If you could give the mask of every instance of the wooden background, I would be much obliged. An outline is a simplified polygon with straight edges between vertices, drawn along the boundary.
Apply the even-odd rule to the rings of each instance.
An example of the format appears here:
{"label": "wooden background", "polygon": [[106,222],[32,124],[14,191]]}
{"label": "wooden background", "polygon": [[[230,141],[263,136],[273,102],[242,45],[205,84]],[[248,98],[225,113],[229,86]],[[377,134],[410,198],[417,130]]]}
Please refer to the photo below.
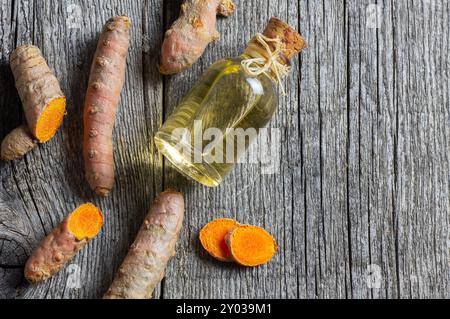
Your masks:
{"label": "wooden background", "polygon": [[[173,187],[185,193],[186,216],[176,256],[170,263],[166,277],[155,294],[155,298],[383,298],[450,297],[449,236],[450,194],[450,49],[449,45],[450,5],[449,0],[378,0],[374,8],[374,0],[269,0],[236,0],[237,10],[229,19],[219,19],[218,26],[222,36],[192,69],[176,76],[162,77],[155,68],[163,33],[178,15],[180,1],[144,0],[88,0],[78,1],[0,0],[0,139],[24,120],[8,61],[11,52],[19,45],[32,43],[40,47],[68,97],[68,111],[63,126],[55,138],[17,162],[0,162],[0,298],[98,298],[105,292],[136,233],[155,194],[167,187]],[[157,129],[202,72],[215,60],[240,54],[253,34],[263,30],[268,18],[275,15],[301,30],[310,45],[293,64],[292,73],[286,81],[287,96],[281,97],[278,112],[269,126],[282,129],[281,164],[279,174],[264,175],[258,165],[238,165],[222,185],[216,188],[207,188],[181,177],[158,153],[151,140]],[[93,197],[84,178],[81,150],[83,101],[91,62],[100,29],[109,16],[126,13],[132,20],[132,42],[129,52],[126,82],[115,127],[116,185],[110,197],[103,199]],[[76,206],[89,200],[100,206],[106,214],[106,222],[100,235],[75,257],[68,267],[43,284],[29,285],[23,281],[23,266],[33,247]],[[208,221],[222,215],[265,227],[276,237],[280,249],[272,262],[259,268],[243,268],[215,261],[202,250],[198,241],[198,231]]]}

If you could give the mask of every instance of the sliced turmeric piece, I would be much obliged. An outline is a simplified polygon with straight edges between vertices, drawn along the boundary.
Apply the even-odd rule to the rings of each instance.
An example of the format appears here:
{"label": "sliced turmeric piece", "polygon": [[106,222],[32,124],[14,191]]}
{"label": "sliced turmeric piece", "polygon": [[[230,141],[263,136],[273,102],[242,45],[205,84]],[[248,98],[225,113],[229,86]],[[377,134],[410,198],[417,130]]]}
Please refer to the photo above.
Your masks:
{"label": "sliced turmeric piece", "polygon": [[38,247],[33,252],[26,263],[24,271],[25,278],[30,282],[35,283],[45,280],[52,276],[62,269],[67,262],[82,248],[93,238],[97,235],[101,228],[103,223],[103,216],[100,210],[94,204],[87,203],[80,206],[64,219],[59,226],[52,231],[49,235],[45,237]]}
{"label": "sliced turmeric piece", "polygon": [[227,234],[225,240],[230,251],[234,261],[244,266],[256,266],[264,264],[271,260],[277,251],[277,246],[275,240],[267,231],[260,227],[251,225],[240,225]]}
{"label": "sliced turmeric piece", "polygon": [[226,261],[228,262],[233,261],[230,251],[225,241],[225,236],[231,231],[239,225],[239,223],[233,219],[225,218],[220,218],[210,222],[204,226],[201,230],[199,234],[200,241],[204,249],[213,257],[221,261]]}
{"label": "sliced turmeric piece", "polygon": [[65,112],[65,98],[59,97],[50,101],[47,105],[43,110],[41,114],[37,120],[35,133],[38,140],[42,143],[50,140],[56,133],[58,129],[62,122]]}

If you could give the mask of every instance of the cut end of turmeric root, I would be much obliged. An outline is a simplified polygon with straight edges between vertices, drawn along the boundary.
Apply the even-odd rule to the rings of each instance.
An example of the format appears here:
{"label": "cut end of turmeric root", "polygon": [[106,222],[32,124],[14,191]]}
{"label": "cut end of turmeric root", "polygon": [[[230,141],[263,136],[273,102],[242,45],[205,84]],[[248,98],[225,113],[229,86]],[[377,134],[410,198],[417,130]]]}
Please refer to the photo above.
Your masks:
{"label": "cut end of turmeric root", "polygon": [[234,261],[243,266],[256,266],[264,264],[270,261],[277,251],[277,246],[275,240],[267,231],[260,227],[251,225],[239,225],[227,235],[225,239]]}
{"label": "cut end of turmeric root", "polygon": [[66,97],[59,97],[50,101],[44,109],[38,119],[36,125],[36,131],[35,133],[36,137],[40,143],[44,143],[50,140],[56,133],[58,129],[62,123],[64,115],[66,111]]}
{"label": "cut end of turmeric root", "polygon": [[69,218],[68,223],[68,228],[71,233],[75,236],[77,240],[82,240],[86,238],[91,239],[97,235],[101,228],[103,224],[103,216],[100,210],[94,205],[90,203],[87,203],[80,206],[72,212]]}
{"label": "cut end of turmeric root", "polygon": [[225,241],[225,236],[231,231],[239,225],[236,220],[225,218],[221,218],[210,222],[204,226],[201,230],[199,234],[200,241],[204,249],[213,257],[221,261],[226,261],[228,262],[233,261],[230,251]]}

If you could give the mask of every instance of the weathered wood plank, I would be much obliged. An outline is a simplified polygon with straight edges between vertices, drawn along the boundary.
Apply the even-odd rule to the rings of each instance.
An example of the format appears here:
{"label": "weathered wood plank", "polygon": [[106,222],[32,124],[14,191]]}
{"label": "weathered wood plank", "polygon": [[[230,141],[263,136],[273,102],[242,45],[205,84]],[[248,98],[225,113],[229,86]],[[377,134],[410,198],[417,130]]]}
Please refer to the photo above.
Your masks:
{"label": "weathered wood plank", "polygon": [[[398,282],[396,258],[397,253],[396,239],[397,229],[395,224],[396,210],[393,203],[395,196],[395,151],[396,129],[394,91],[394,68],[395,64],[393,56],[394,39],[393,30],[394,21],[391,16],[392,8],[390,2],[377,4],[377,8],[365,13],[373,16],[367,17],[366,27],[370,27],[370,23],[374,23],[373,10],[381,11],[381,16],[375,16],[379,25],[377,33],[377,79],[378,87],[376,91],[372,88],[365,93],[361,105],[361,116],[360,123],[371,123],[361,128],[362,138],[361,145],[367,145],[361,158],[365,172],[361,190],[366,193],[367,201],[370,263],[366,273],[372,280],[372,284],[368,285],[374,298],[398,298]],[[363,77],[362,81],[368,85],[371,80]]]}
{"label": "weathered wood plank", "polygon": [[[238,165],[222,184],[216,188],[207,188],[186,179],[175,172],[170,164],[166,162],[165,186],[172,186],[185,192],[187,206],[186,219],[181,241],[177,249],[176,262],[171,263],[168,273],[175,273],[179,276],[169,276],[165,279],[164,298],[195,297],[229,298],[238,296],[251,298],[260,297],[269,298],[298,297],[297,281],[301,258],[296,252],[303,249],[293,239],[293,231],[301,232],[301,225],[292,223],[302,213],[296,209],[304,205],[299,205],[292,188],[295,166],[300,160],[300,155],[297,138],[299,129],[297,107],[299,64],[297,59],[293,65],[293,71],[286,82],[290,97],[280,99],[279,111],[269,126],[281,129],[282,143],[279,150],[283,159],[281,166],[282,171],[272,175],[261,175],[261,165],[249,164]],[[178,102],[192,85],[197,77],[213,62],[221,58],[237,56],[242,53],[249,39],[257,32],[262,32],[269,18],[274,15],[286,20],[294,26],[298,26],[298,4],[290,2],[261,1],[236,1],[236,10],[230,18],[219,19],[218,26],[221,33],[221,39],[209,47],[200,61],[191,69],[179,75],[167,79],[165,94],[166,116],[169,115]],[[198,239],[198,230],[211,219],[222,216],[235,218],[241,222],[257,224],[267,228],[277,239],[280,249],[273,262],[255,269],[246,269],[214,261],[201,249]],[[179,1],[167,4],[168,26],[178,14]],[[285,147],[287,141],[294,141],[294,148]],[[301,178],[296,174],[295,178]]]}
{"label": "weathered wood plank", "polygon": [[309,298],[344,298],[350,295],[349,252],[347,216],[347,182],[346,173],[347,151],[347,75],[345,71],[347,67],[347,43],[345,7],[342,2],[315,2],[303,1],[302,6],[302,28],[308,35],[309,46],[302,57],[303,61],[301,92],[299,104],[303,134],[302,146],[305,180],[304,192],[305,202],[305,234],[307,283],[305,295]]}
{"label": "weathered wood plank", "polygon": [[[323,21],[323,10],[319,8],[322,2],[301,1],[300,5],[302,9],[301,14],[300,27],[308,42],[308,47],[302,54],[302,80],[300,86],[299,106],[302,137],[302,166],[304,176],[302,180],[303,188],[302,193],[296,196],[303,197],[303,218],[304,228],[303,235],[304,239],[305,271],[305,286],[302,295],[307,298],[318,298],[320,288],[319,273],[320,273],[319,258],[319,214],[321,210],[321,156],[320,143],[319,92],[320,81],[318,68],[319,64],[317,60],[318,50],[319,29]],[[311,59],[315,63],[308,63]]]}
{"label": "weathered wood plank", "polygon": [[314,12],[321,12],[323,20],[317,27],[315,37],[316,41],[316,60],[318,64],[318,104],[310,107],[318,107],[319,127],[320,131],[319,136],[320,168],[321,175],[320,186],[320,203],[321,209],[318,215],[318,233],[319,245],[317,274],[319,285],[316,289],[320,298],[345,298],[349,293],[349,252],[347,216],[347,178],[346,174],[347,154],[347,80],[347,58],[347,49],[345,9],[345,2],[333,1],[325,1],[316,7]]}
{"label": "weathered wood plank", "polygon": [[[361,146],[362,130],[367,129],[368,125],[361,126],[361,105],[371,103],[372,107],[376,102],[371,99],[376,93],[377,78],[376,65],[377,61],[376,30],[374,26],[369,29],[366,13],[366,9],[370,2],[349,1],[347,9],[348,23],[348,140],[348,165],[347,169],[348,179],[348,203],[351,256],[351,296],[358,298],[369,298],[371,295],[366,282],[366,267],[370,265],[369,229],[367,223],[369,219],[368,204],[367,180],[369,176],[366,172],[361,179],[361,174],[367,165],[361,162],[361,147],[367,148],[367,141]],[[368,154],[364,151],[363,155]]]}
{"label": "weathered wood plank", "polygon": [[349,206],[352,247],[352,283],[355,297],[362,298],[397,297],[396,252],[393,198],[394,194],[394,160],[395,116],[393,96],[393,54],[392,21],[389,17],[390,4],[381,4],[352,2],[349,7],[350,42],[349,61],[350,68],[349,101],[350,134],[349,155]]}
{"label": "weathered wood plank", "polygon": [[400,296],[406,298],[448,298],[450,289],[449,280],[449,261],[448,257],[450,204],[449,169],[449,116],[450,108],[448,91],[449,79],[449,30],[448,26],[449,10],[448,1],[424,1],[418,4],[407,1],[394,2],[393,18],[397,21],[395,32],[396,90],[397,104],[396,188],[395,208],[397,225],[399,292]]}

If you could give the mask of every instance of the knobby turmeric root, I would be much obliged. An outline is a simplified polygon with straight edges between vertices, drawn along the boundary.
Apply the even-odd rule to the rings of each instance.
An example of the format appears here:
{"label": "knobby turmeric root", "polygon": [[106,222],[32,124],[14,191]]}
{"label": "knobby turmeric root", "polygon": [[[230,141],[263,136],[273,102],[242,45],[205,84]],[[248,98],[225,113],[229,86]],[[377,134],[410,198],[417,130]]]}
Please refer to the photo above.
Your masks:
{"label": "knobby turmeric root", "polygon": [[15,80],[18,93],[22,102],[27,122],[33,136],[35,136],[40,143],[46,142],[52,138],[61,124],[65,113],[66,105],[66,99],[55,76],[47,64],[38,47],[31,45],[25,45],[17,48],[12,54],[10,63]]}
{"label": "knobby turmeric root", "polygon": [[234,3],[230,0],[185,0],[181,7],[180,17],[174,23],[170,29],[165,34],[165,38],[162,46],[159,69],[162,74],[172,74],[180,72],[188,68],[200,58],[209,43],[218,39],[220,35],[216,29],[216,15],[230,16],[234,9]]}
{"label": "knobby turmeric root", "polygon": [[264,264],[271,260],[277,251],[277,246],[273,237],[261,227],[250,225],[239,225],[226,235],[225,239],[234,261],[243,266],[256,266]]}
{"label": "knobby turmeric root", "polygon": [[[8,146],[8,150],[2,150],[2,154],[8,152],[8,156],[2,158],[6,160],[16,159],[33,149],[36,143],[30,141],[34,139],[40,143],[44,143],[51,139],[56,133],[62,122],[66,109],[66,99],[55,76],[47,64],[40,50],[36,46],[30,45],[23,45],[14,50],[12,54],[10,63],[17,90],[21,100],[29,130],[26,134],[23,126],[13,130],[7,137],[8,140],[3,144]],[[28,135],[32,135],[29,139],[25,139]]]}
{"label": "knobby turmeric root", "polygon": [[1,159],[8,161],[17,159],[24,155],[36,147],[37,143],[36,139],[32,136],[28,126],[24,124],[12,130],[3,140],[1,146]]}
{"label": "knobby turmeric root", "polygon": [[239,223],[233,219],[224,218],[220,218],[212,221],[205,225],[201,230],[199,235],[200,241],[203,247],[210,255],[219,260],[229,262],[234,260],[229,249],[225,241],[225,236],[231,231],[239,225]]}
{"label": "knobby turmeric root", "polygon": [[175,247],[183,221],[184,213],[184,200],[181,193],[171,190],[167,190],[156,197],[145,220],[138,233],[136,238],[122,264],[116,274],[110,288],[103,297],[106,299],[141,299],[150,298],[154,289],[164,276],[166,266],[171,257],[175,255]]}
{"label": "knobby turmeric root", "polygon": [[90,187],[100,196],[107,196],[114,185],[114,167],[112,134],[116,113],[121,91],[125,81],[126,59],[129,43],[129,36],[130,20],[124,16],[118,16],[108,20],[99,39],[97,49],[93,60],[85,102],[84,111],[84,140],[83,153],[85,164],[85,174]]}
{"label": "knobby turmeric root", "polygon": [[93,238],[97,235],[101,228],[103,223],[103,217],[101,211],[91,203],[87,203],[80,206],[64,219],[60,225],[56,228],[42,241],[37,249],[32,254],[26,262],[24,273],[27,280],[32,283],[36,283],[47,279],[55,274],[62,269],[65,264],[82,248]]}

